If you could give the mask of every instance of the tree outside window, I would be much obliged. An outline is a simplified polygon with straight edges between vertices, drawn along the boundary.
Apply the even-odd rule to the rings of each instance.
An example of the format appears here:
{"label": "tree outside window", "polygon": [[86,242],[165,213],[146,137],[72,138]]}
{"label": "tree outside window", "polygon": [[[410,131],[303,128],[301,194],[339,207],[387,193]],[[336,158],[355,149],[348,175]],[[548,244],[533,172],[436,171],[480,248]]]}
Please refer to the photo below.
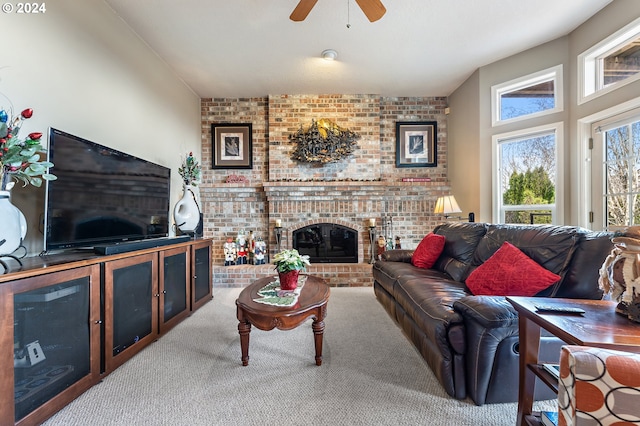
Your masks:
{"label": "tree outside window", "polygon": [[640,200],[638,196],[640,192],[640,120],[605,131],[605,137],[606,157],[605,162],[606,190],[605,197],[607,228],[613,228],[640,224]]}
{"label": "tree outside window", "polygon": [[556,196],[556,133],[552,131],[530,136],[524,136],[498,140],[499,165],[500,215],[504,223],[516,223],[520,224],[535,223],[552,223],[555,210]]}

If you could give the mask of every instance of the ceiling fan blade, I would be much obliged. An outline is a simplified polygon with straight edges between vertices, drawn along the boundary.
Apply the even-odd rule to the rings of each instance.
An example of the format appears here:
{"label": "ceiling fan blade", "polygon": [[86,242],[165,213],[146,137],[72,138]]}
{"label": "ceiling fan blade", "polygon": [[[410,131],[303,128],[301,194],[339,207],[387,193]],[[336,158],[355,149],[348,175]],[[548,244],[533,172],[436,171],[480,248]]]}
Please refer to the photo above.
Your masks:
{"label": "ceiling fan blade", "polygon": [[356,0],[356,2],[362,10],[369,20],[370,22],[374,22],[378,20],[383,17],[386,12],[386,9],[380,0]]}
{"label": "ceiling fan blade", "polygon": [[297,22],[302,21],[305,19],[311,10],[316,4],[317,0],[301,0],[291,14],[290,19]]}

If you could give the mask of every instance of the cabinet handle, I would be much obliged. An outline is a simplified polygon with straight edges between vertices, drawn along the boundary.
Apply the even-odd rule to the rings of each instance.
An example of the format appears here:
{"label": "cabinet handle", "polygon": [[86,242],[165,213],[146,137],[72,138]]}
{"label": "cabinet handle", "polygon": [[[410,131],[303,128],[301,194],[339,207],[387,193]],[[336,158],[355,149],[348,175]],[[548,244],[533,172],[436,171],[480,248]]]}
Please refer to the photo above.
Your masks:
{"label": "cabinet handle", "polygon": [[101,320],[97,320],[96,319],[95,324],[101,324],[104,322]]}
{"label": "cabinet handle", "polygon": [[161,295],[158,293],[153,296],[158,297]]}
{"label": "cabinet handle", "polygon": [[197,279],[198,278],[196,274],[195,276],[194,274],[193,279]]}
{"label": "cabinet handle", "polygon": [[163,290],[163,294],[166,294],[168,292],[165,290]]}

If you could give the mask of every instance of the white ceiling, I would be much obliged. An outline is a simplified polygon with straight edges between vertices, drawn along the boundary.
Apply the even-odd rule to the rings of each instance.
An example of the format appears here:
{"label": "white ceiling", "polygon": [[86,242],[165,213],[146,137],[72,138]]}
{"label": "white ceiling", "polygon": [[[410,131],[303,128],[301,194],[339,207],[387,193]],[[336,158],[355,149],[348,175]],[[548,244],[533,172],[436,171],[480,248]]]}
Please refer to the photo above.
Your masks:
{"label": "white ceiling", "polygon": [[[613,0],[382,0],[388,12],[377,22],[370,23],[353,0],[319,0],[304,22],[293,22],[288,18],[299,0],[105,0],[128,24],[176,73],[199,97],[260,97],[272,94],[378,94],[384,96],[448,96],[478,68],[567,34]],[[321,52],[329,48],[338,51],[338,61],[330,62],[320,59]]]}

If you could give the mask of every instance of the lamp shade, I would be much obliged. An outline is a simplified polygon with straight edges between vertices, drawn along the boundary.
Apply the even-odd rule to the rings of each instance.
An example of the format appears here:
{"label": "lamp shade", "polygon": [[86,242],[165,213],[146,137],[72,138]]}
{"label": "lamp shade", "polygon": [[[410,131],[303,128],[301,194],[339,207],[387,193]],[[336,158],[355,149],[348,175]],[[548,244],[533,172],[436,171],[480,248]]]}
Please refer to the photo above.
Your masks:
{"label": "lamp shade", "polygon": [[434,214],[441,214],[446,217],[453,213],[458,213],[462,212],[458,204],[453,195],[448,195],[450,196],[439,197],[436,202],[436,205],[434,210]]}

